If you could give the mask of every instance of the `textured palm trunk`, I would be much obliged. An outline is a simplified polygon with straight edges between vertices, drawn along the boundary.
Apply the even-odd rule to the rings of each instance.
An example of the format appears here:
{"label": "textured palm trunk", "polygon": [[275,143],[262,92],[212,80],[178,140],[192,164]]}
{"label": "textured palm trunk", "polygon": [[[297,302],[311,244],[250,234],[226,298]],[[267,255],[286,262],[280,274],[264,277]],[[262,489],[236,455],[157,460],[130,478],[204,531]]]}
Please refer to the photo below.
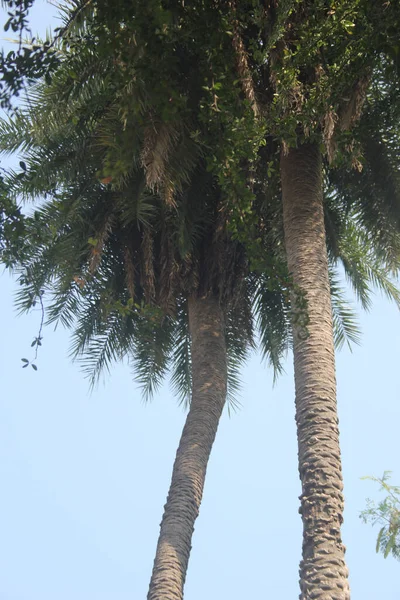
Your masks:
{"label": "textured palm trunk", "polygon": [[[331,304],[323,210],[321,154],[317,145],[307,144],[291,150],[281,156],[281,171],[285,241],[289,269],[295,284],[307,298],[308,337],[294,307],[293,331],[294,339],[294,359],[299,470],[302,488],[300,513],[303,521],[303,556],[300,565],[300,600],[348,600],[350,596],[344,546],[341,539],[341,528],[344,506],[336,396],[335,364]],[[293,302],[300,297],[295,287]]]}
{"label": "textured palm trunk", "polygon": [[189,324],[191,337],[192,378],[193,384],[191,405],[182,434],[173,469],[171,485],[164,512],[148,596],[148,600],[182,600],[183,590],[191,547],[191,540],[202,497],[207,465],[226,398],[227,382],[227,367],[224,325],[224,315],[218,299],[213,297],[201,298],[193,298],[189,299]]}

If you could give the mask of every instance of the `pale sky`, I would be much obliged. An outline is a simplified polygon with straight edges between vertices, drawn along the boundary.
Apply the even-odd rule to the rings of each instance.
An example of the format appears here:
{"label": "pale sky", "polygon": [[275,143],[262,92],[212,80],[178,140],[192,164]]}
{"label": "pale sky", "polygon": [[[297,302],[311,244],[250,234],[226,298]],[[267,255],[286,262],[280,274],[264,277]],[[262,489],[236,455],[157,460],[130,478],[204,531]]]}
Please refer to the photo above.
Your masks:
{"label": "pale sky", "polygon": [[[138,600],[146,598],[162,512],[168,490],[174,458],[185,416],[166,384],[150,404],[144,405],[128,367],[119,364],[92,395],[78,365],[72,365],[68,357],[68,332],[46,329],[36,371],[21,368],[21,357],[31,358],[30,344],[39,327],[39,312],[17,319],[13,305],[14,286],[8,273],[0,277],[0,306],[2,341],[0,348],[1,397],[0,402],[0,478],[3,490],[0,496],[0,600]],[[225,410],[210,461],[202,507],[196,525],[185,593],[185,600],[243,600],[249,598],[276,598],[290,600],[298,597],[298,565],[301,555],[301,520],[298,512],[300,488],[297,465],[292,359],[289,355],[284,374],[273,388],[271,372],[254,356],[243,371],[242,408],[230,418]],[[376,486],[359,478],[369,474],[380,476],[384,470],[393,470],[393,483],[400,484],[398,437],[400,417],[399,388],[399,364],[400,322],[398,310],[378,295],[371,313],[359,313],[363,335],[362,346],[337,354],[338,394],[346,505],[343,535],[347,550],[353,600],[398,600],[400,564],[375,553],[377,530],[362,524],[358,516],[368,497],[379,498]],[[36,10],[34,25],[42,30],[49,24],[55,9],[41,3],[40,13]]]}

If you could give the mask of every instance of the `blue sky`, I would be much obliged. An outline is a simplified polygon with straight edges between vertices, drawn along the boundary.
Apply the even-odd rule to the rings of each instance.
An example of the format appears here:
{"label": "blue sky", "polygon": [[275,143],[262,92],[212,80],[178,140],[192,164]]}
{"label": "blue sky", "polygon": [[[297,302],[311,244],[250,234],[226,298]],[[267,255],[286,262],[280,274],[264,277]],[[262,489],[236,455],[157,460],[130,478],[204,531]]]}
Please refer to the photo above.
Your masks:
{"label": "blue sky", "polygon": [[[39,327],[40,313],[17,318],[13,304],[14,285],[8,273],[0,278],[0,312],[2,320],[0,354],[1,391],[0,406],[0,477],[3,492],[0,496],[0,600],[138,600],[146,597],[161,517],[169,485],[172,466],[185,416],[166,384],[150,405],[143,403],[128,367],[119,364],[92,395],[78,365],[72,365],[68,357],[68,332],[46,328],[37,371],[21,368],[21,357],[30,358],[30,344]],[[243,371],[242,408],[230,417],[224,413],[211,458],[200,515],[196,525],[185,593],[186,600],[242,600],[246,598],[278,597],[284,600],[298,597],[298,564],[301,552],[301,522],[298,511],[300,488],[297,467],[292,359],[289,355],[285,373],[273,388],[271,372],[254,356]],[[350,572],[353,600],[398,600],[399,563],[375,554],[376,530],[362,524],[358,516],[367,496],[378,498],[376,486],[359,478],[368,474],[381,475],[384,470],[393,470],[393,483],[400,483],[398,429],[400,420],[399,367],[400,320],[397,308],[377,295],[373,311],[359,315],[364,336],[360,347],[338,353],[338,397],[345,484],[346,512],[343,532]],[[56,9],[41,4],[35,15],[34,28],[45,29]]]}

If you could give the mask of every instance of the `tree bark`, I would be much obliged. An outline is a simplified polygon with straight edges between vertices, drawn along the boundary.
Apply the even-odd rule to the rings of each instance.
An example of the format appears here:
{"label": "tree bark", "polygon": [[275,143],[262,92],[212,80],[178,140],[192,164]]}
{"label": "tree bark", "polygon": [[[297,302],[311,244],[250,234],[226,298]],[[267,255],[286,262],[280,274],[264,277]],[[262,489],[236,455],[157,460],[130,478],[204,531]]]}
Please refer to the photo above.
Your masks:
{"label": "tree bark", "polygon": [[188,304],[191,341],[192,376],[192,400],[174,463],[171,485],[163,516],[148,596],[148,600],[182,600],[183,590],[191,547],[191,540],[202,497],[207,465],[226,398],[227,384],[227,368],[224,314],[218,299],[214,297],[200,298],[191,297]]}
{"label": "tree bark", "polygon": [[[306,144],[296,149],[291,149],[281,157],[281,172],[285,242],[289,270],[293,278],[294,288],[292,296],[293,314],[293,338],[299,471],[302,487],[300,512],[303,520],[303,556],[300,566],[300,600],[349,600],[348,571],[345,562],[345,548],[341,539],[341,528],[344,504],[336,397],[335,365],[332,315],[324,223],[321,156],[318,145]],[[305,312],[295,304],[303,295],[307,301]],[[304,317],[309,318],[305,330]]]}

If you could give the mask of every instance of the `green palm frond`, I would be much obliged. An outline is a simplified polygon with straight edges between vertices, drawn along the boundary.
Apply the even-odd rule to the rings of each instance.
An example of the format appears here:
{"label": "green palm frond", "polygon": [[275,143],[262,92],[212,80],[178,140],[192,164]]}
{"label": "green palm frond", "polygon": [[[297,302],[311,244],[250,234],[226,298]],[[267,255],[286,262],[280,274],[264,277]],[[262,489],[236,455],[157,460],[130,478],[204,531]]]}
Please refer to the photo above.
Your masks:
{"label": "green palm frond", "polygon": [[32,137],[29,132],[30,126],[28,118],[23,113],[19,112],[14,118],[6,118],[0,119],[0,154],[9,155],[19,152],[25,152],[30,148],[33,142]]}
{"label": "green palm frond", "polygon": [[[74,354],[74,358],[78,358],[88,379],[92,389],[98,381],[101,374],[105,371],[109,372],[112,364],[123,358],[124,354],[121,347],[121,342],[124,338],[123,334],[123,317],[116,311],[108,315],[106,326],[103,326],[101,331],[96,332],[96,333],[85,346],[85,351],[81,356],[76,354],[76,348],[73,349]],[[78,323],[78,327],[82,326],[82,322]]]}
{"label": "green palm frond", "polygon": [[362,228],[369,233],[371,240],[386,262],[391,259],[397,262],[400,250],[398,234],[400,230],[400,171],[398,159],[400,148],[400,104],[398,100],[398,91],[395,85],[388,86],[383,81],[379,81],[379,74],[376,75],[377,85],[372,87],[367,98],[366,107],[355,131],[360,157],[359,169],[353,169],[346,165],[340,165],[336,168],[329,170],[328,177],[330,189],[334,191],[336,205],[346,213],[350,212],[355,215]]}
{"label": "green palm frond", "polygon": [[335,347],[340,350],[346,342],[351,351],[352,344],[360,344],[361,340],[361,334],[354,309],[346,299],[344,291],[340,285],[339,278],[332,268],[330,270],[330,284],[332,308],[334,333],[334,339]]}
{"label": "green palm frond", "polygon": [[142,389],[143,398],[147,401],[151,398],[159,387],[167,372],[173,345],[175,340],[174,332],[175,329],[173,320],[166,316],[160,320],[160,316],[155,316],[154,319],[150,318],[143,319],[138,322],[135,339],[133,345],[132,355],[130,359],[135,377]]}
{"label": "green palm frond", "polygon": [[171,355],[171,383],[173,391],[180,403],[187,407],[190,403],[191,398],[192,382],[191,345],[191,341],[188,323],[187,307],[186,302],[181,302],[178,309],[175,326],[174,339],[175,339]]}
{"label": "green palm frond", "polygon": [[400,262],[394,264],[392,256],[387,264],[378,249],[377,251],[373,240],[358,223],[355,216],[347,221],[340,242],[340,260],[343,265],[346,276],[356,295],[364,309],[368,310],[371,305],[372,286],[378,288],[390,299],[394,301],[399,305],[399,292],[392,277],[398,275],[400,268]]}
{"label": "green palm frond", "polygon": [[227,399],[228,411],[237,410],[240,406],[240,392],[242,384],[240,376],[240,371],[248,356],[250,349],[254,348],[253,333],[252,314],[245,308],[249,305],[245,302],[246,298],[241,303],[237,303],[227,314],[225,335],[227,352]]}
{"label": "green palm frond", "polygon": [[120,215],[121,222],[125,227],[139,225],[150,227],[155,220],[160,201],[156,195],[150,193],[144,184],[144,178],[143,173],[138,173],[136,177],[132,177],[129,181],[129,185],[120,193],[115,195],[115,199]]}
{"label": "green palm frond", "polygon": [[277,288],[277,283],[272,281],[267,277],[262,277],[259,281],[255,282],[254,297],[254,310],[257,317],[257,326],[261,351],[263,357],[273,369],[274,373],[274,381],[283,372],[282,361],[286,354],[291,341],[290,303],[288,294],[281,289]]}

